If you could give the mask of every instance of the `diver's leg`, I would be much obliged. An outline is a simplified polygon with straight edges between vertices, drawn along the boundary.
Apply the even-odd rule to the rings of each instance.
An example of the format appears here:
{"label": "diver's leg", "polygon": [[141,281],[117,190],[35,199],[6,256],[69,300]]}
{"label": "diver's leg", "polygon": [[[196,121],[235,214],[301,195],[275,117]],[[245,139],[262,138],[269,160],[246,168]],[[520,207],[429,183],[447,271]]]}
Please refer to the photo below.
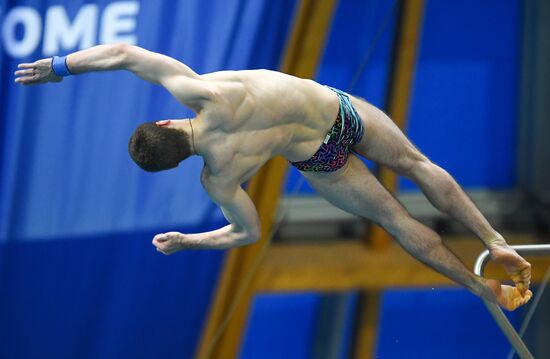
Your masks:
{"label": "diver's leg", "polygon": [[514,288],[507,286],[501,286],[499,282],[488,281],[473,274],[443,243],[439,235],[410,216],[406,210],[379,182],[356,156],[351,155],[345,167],[333,173],[302,172],[309,182],[322,196],[335,205],[346,211],[372,220],[387,230],[399,243],[405,250],[420,261],[486,299],[497,303],[507,309],[512,310],[528,301],[532,295],[530,291],[526,292],[523,296]]}
{"label": "diver's leg", "polygon": [[502,236],[494,229],[472,201],[452,177],[445,170],[433,163],[416,148],[387,115],[375,107],[365,102],[355,99],[355,104],[362,118],[365,128],[365,134],[362,139],[353,149],[360,155],[377,163],[388,167],[397,173],[409,178],[418,185],[429,200],[436,208],[462,223],[476,234],[484,243],[490,251],[491,257],[494,261],[502,265],[515,283],[519,290],[523,292],[529,288],[530,280],[530,264],[510,248]]}

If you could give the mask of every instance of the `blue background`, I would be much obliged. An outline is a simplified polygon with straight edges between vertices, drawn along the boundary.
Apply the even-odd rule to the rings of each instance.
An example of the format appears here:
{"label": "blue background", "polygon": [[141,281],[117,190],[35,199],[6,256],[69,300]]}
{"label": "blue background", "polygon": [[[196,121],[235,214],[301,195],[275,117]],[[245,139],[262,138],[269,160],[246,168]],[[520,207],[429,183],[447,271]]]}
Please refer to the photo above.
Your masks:
{"label": "blue background", "polygon": [[[12,81],[16,64],[42,57],[41,46],[29,58],[10,58],[2,48],[0,91],[0,358],[188,358],[194,349],[224,253],[207,251],[186,252],[169,258],[157,254],[149,242],[154,234],[167,230],[198,231],[213,229],[225,222],[199,185],[198,173],[202,164],[198,158],[186,162],[181,170],[157,174],[142,173],[129,159],[126,148],[129,135],[139,122],[191,115],[163,90],[124,73],[91,74],[35,88],[16,87]],[[445,167],[467,188],[514,189],[514,173],[520,19],[520,1],[428,0],[408,126],[409,136],[431,159]],[[278,67],[294,12],[296,0],[187,0],[179,2],[141,1],[136,30],[139,45],[180,59],[199,72],[233,69]],[[509,348],[477,298],[461,290],[389,291],[384,295],[378,353],[392,359],[416,352],[419,357],[474,357],[476,353],[499,358]],[[392,16],[377,45],[373,41],[393,2],[341,0],[339,4],[317,78],[319,82],[346,89],[371,46],[375,49],[354,92],[381,107],[384,103],[395,20]],[[259,295],[254,305],[241,357],[306,358],[310,353],[320,297],[317,293],[285,295]],[[33,7],[44,17],[46,9],[59,1],[0,1],[1,17],[20,4]],[[65,6],[71,19],[85,2],[71,1]],[[95,1],[101,12],[111,1]],[[289,188],[293,187],[297,173],[291,172]],[[411,185],[403,182],[402,189],[411,190]],[[348,325],[355,313],[350,309]],[[492,342],[488,347],[480,338]],[[350,308],[355,294],[350,294]]]}
{"label": "blue background", "polygon": [[[0,87],[3,95],[0,128],[1,143],[0,232],[0,358],[188,358],[192,355],[217,276],[223,252],[197,251],[171,257],[160,255],[150,243],[156,233],[172,230],[191,232],[213,229],[225,223],[216,207],[211,203],[199,183],[200,159],[195,158],[182,165],[182,170],[156,174],[144,173],[132,162],[127,153],[128,138],[139,123],[163,118],[184,117],[191,115],[163,89],[146,83],[125,72],[85,75],[38,87],[20,87],[12,83],[16,64],[42,58],[41,46],[28,58],[11,58],[2,50]],[[277,68],[296,1],[257,1],[198,0],[181,2],[142,1],[137,23],[138,45],[178,58],[200,72],[245,68]],[[46,9],[59,1],[19,1],[0,4],[4,15],[17,4],[31,6],[44,17]],[[75,1],[66,6],[69,17],[74,17],[84,1]],[[97,1],[101,12],[112,1]]]}

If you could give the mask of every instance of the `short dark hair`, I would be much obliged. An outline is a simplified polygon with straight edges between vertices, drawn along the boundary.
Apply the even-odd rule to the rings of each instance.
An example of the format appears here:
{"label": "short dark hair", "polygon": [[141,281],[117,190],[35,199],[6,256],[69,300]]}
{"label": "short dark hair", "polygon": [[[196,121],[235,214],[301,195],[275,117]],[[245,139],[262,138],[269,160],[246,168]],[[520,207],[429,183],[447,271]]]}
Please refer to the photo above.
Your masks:
{"label": "short dark hair", "polygon": [[130,138],[128,147],[129,153],[134,162],[143,169],[150,172],[155,172],[175,168],[183,160],[191,155],[191,146],[188,135],[184,132],[176,129],[163,126],[157,126],[153,121],[139,125]]}

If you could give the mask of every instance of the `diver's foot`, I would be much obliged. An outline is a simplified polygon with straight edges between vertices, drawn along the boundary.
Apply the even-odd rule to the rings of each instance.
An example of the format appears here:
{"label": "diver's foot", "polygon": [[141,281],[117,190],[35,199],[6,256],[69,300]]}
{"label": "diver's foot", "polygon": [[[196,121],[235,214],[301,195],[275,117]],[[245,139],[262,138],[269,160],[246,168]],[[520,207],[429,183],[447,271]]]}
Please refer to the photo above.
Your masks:
{"label": "diver's foot", "polygon": [[502,265],[521,293],[525,293],[529,289],[531,274],[531,265],[502,239],[498,239],[488,245],[488,246],[492,260]]}
{"label": "diver's foot", "polygon": [[525,304],[530,300],[532,296],[532,292],[530,290],[526,290],[523,294],[519,291],[517,287],[507,286],[509,285],[502,285],[498,280],[487,279],[486,283],[493,293],[499,306],[507,310],[512,311]]}

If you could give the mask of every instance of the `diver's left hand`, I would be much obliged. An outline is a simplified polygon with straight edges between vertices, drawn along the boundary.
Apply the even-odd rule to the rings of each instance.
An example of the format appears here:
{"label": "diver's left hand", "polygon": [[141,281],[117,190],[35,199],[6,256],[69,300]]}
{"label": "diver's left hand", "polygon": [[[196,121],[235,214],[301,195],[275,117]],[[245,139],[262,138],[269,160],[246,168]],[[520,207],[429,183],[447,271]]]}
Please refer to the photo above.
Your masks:
{"label": "diver's left hand", "polygon": [[23,85],[32,85],[45,83],[50,82],[58,82],[62,81],[62,77],[56,75],[53,71],[51,63],[52,63],[52,58],[45,58],[37,61],[33,63],[22,63],[18,65],[19,70],[14,73],[16,77],[15,82]]}

